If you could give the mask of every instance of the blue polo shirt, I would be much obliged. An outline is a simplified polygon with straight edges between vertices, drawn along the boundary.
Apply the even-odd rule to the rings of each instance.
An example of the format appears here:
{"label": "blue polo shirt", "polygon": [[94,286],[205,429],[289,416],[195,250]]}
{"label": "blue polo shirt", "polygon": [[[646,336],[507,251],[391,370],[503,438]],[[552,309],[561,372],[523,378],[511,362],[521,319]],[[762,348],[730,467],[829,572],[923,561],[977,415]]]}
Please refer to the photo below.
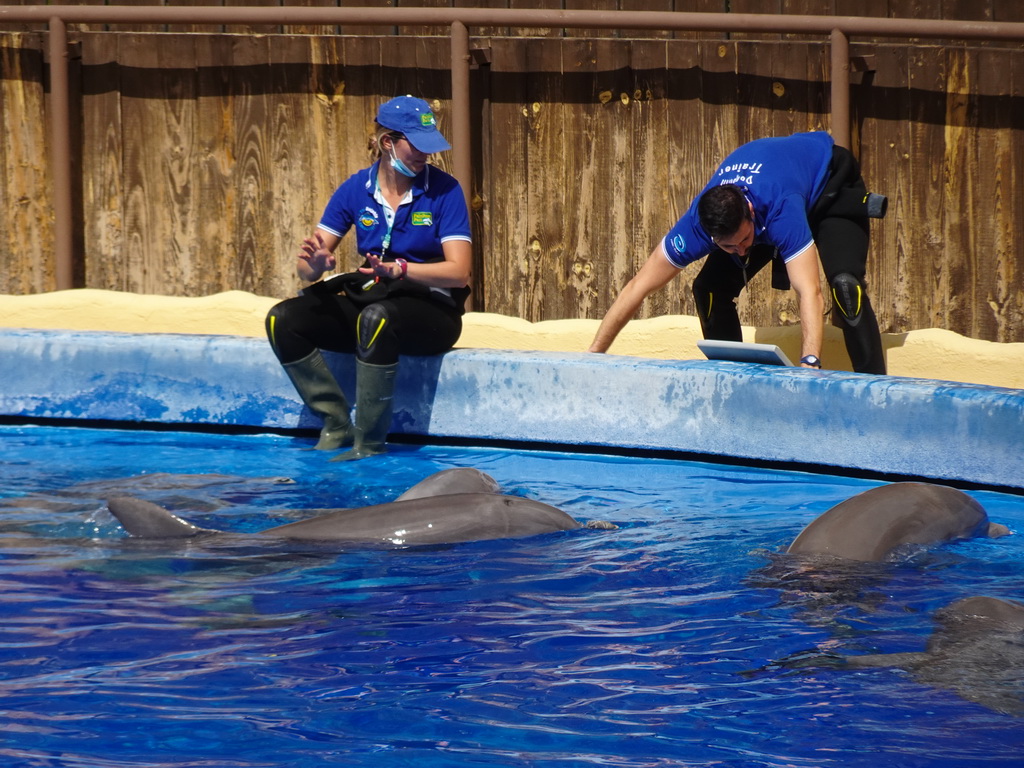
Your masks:
{"label": "blue polo shirt", "polygon": [[318,227],[340,237],[345,235],[354,224],[356,229],[357,247],[360,257],[372,253],[390,260],[398,256],[413,262],[435,262],[444,260],[442,243],[448,240],[472,241],[467,207],[462,189],[454,178],[435,166],[428,165],[412,181],[411,200],[400,205],[394,214],[389,248],[385,254],[384,242],[389,229],[385,207],[376,197],[379,161],[368,168],[358,171],[340,185],[329,200]]}
{"label": "blue polo shirt", "polygon": [[730,184],[740,187],[754,208],[755,244],[767,243],[776,247],[782,259],[788,261],[814,244],[807,215],[823,191],[828,179],[834,144],[832,137],[826,132],[809,132],[756,140],[739,147],[722,162],[704,189],[661,242],[670,263],[679,268],[706,256],[717,248],[700,224],[696,205],[703,193],[716,186]]}

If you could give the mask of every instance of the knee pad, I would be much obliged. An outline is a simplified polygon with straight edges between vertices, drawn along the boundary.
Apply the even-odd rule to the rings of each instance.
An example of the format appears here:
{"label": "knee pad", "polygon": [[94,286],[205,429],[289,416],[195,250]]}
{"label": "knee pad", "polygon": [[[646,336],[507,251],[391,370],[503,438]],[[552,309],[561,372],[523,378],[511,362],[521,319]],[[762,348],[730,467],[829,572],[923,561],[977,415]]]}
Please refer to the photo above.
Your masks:
{"label": "knee pad", "polygon": [[265,331],[269,342],[273,351],[278,355],[277,339],[278,321],[279,323],[278,305],[275,305],[268,313],[265,319]]}
{"label": "knee pad", "polygon": [[850,327],[856,327],[861,319],[864,306],[867,301],[866,293],[862,282],[854,276],[848,273],[840,273],[831,280],[831,287],[834,301],[845,321]]}
{"label": "knee pad", "polygon": [[866,216],[870,218],[884,218],[887,212],[888,201],[886,196],[880,194],[863,191],[863,186],[859,187],[846,187],[837,192],[831,202],[825,210],[827,215],[856,218]]}
{"label": "knee pad", "polygon": [[365,362],[377,365],[390,365],[398,360],[398,346],[394,331],[394,321],[387,306],[382,303],[372,303],[362,310],[357,318],[356,327],[357,354],[359,359]]}
{"label": "knee pad", "polygon": [[276,305],[268,312],[265,322],[265,331],[272,350],[282,364],[287,364],[301,359],[309,354],[315,347],[295,331],[293,319],[287,300]]}

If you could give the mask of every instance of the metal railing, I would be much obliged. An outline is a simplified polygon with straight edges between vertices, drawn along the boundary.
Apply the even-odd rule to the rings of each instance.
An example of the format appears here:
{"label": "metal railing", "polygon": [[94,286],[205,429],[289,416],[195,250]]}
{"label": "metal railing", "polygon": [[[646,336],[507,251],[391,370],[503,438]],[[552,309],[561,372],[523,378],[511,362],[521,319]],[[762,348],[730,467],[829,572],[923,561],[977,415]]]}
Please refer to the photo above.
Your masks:
{"label": "metal railing", "polygon": [[448,26],[450,30],[452,102],[453,173],[468,197],[471,191],[470,56],[469,27],[492,26],[539,28],[583,28],[762,33],[790,33],[816,35],[830,38],[831,84],[831,131],[838,145],[850,145],[850,36],[922,39],[995,40],[1024,40],[1024,23],[765,14],[632,11],[588,11],[464,8],[427,8],[152,6],[26,6],[0,7],[0,28],[6,23],[47,23],[51,90],[50,144],[55,222],[54,244],[57,290],[73,287],[73,202],[67,24],[199,24],[230,25]]}

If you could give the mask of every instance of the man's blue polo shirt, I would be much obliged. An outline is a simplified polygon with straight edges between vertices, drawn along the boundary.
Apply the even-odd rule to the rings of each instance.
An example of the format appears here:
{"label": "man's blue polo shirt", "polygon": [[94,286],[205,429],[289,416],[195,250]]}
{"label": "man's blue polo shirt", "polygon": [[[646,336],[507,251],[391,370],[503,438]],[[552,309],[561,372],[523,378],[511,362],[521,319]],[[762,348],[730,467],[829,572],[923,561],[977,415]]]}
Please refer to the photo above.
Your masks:
{"label": "man's blue polo shirt", "polygon": [[826,132],[809,132],[756,140],[739,147],[722,162],[711,179],[686,212],[664,238],[662,245],[670,262],[679,269],[707,255],[717,248],[700,224],[696,205],[704,193],[715,186],[732,184],[741,188],[754,208],[755,243],[765,243],[775,246],[783,260],[787,261],[805,250],[813,243],[808,217],[808,213],[823,191],[828,179],[834,144],[832,137]]}
{"label": "man's blue polo shirt", "polygon": [[384,255],[384,242],[388,229],[384,208],[375,198],[379,161],[368,168],[355,173],[339,186],[327,204],[318,227],[341,238],[354,225],[356,229],[357,247],[360,256],[371,253],[390,259],[397,256],[416,262],[435,262],[443,259],[442,243],[448,240],[472,240],[467,207],[462,189],[454,178],[435,166],[429,165],[413,179],[411,203],[400,205],[395,214],[390,244]]}

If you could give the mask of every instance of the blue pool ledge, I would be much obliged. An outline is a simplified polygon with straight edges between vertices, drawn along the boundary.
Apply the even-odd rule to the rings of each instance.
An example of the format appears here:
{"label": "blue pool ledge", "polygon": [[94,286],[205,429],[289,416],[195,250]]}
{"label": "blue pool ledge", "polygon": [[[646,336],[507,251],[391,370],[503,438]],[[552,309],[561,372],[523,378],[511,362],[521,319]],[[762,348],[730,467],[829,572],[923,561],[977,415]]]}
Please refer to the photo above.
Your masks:
{"label": "blue pool ledge", "polygon": [[[940,381],[698,360],[671,361],[604,355],[458,349],[439,357],[405,359],[400,369],[392,433],[432,437],[664,451],[771,462],[791,462],[837,469],[1024,488],[1024,391]],[[5,369],[0,380],[0,416],[43,420],[58,419],[279,429],[316,428],[317,420],[304,408],[264,341],[244,337],[0,329],[0,349]],[[351,357],[336,354],[328,360],[345,387],[351,392],[354,366]]]}

